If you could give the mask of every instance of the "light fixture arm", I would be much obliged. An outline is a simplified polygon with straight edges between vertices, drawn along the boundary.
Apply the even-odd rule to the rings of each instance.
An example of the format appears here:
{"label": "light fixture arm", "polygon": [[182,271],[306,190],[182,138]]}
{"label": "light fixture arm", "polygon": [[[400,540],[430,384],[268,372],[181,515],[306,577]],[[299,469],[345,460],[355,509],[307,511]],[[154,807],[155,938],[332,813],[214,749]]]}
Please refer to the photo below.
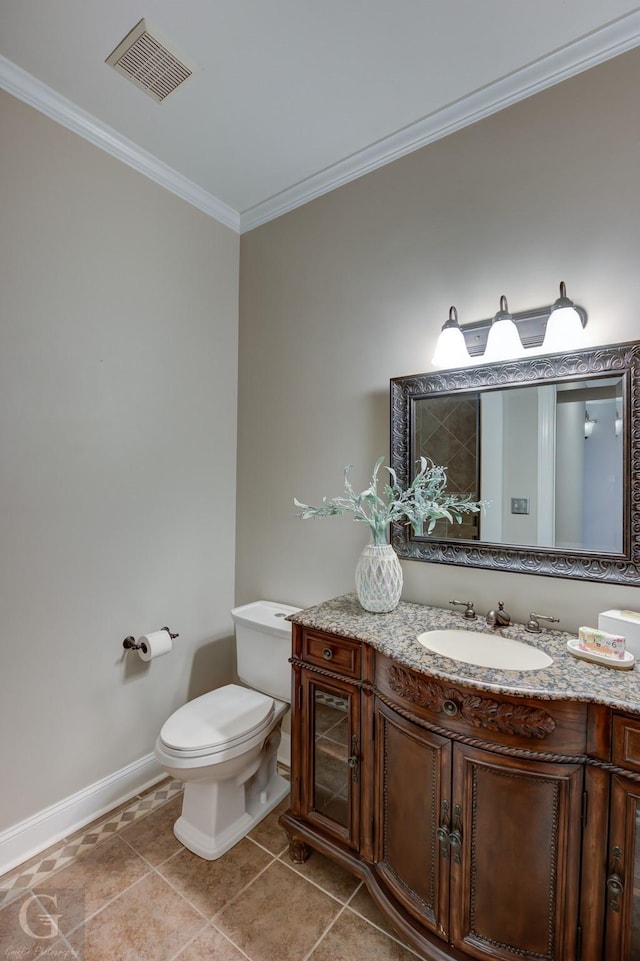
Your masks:
{"label": "light fixture arm", "polygon": [[452,305],[450,308],[448,320],[443,324],[442,330],[460,327],[458,319],[458,313],[456,307]]}
{"label": "light fixture arm", "polygon": [[[541,346],[544,340],[545,328],[550,312],[550,307],[546,306],[523,311],[510,313],[511,318],[517,326],[524,349]],[[489,318],[460,325],[470,357],[479,357],[484,353],[489,330],[494,318]],[[583,307],[573,304],[576,311],[580,317],[583,329],[587,324],[587,313]],[[501,296],[501,311],[503,298]]]}

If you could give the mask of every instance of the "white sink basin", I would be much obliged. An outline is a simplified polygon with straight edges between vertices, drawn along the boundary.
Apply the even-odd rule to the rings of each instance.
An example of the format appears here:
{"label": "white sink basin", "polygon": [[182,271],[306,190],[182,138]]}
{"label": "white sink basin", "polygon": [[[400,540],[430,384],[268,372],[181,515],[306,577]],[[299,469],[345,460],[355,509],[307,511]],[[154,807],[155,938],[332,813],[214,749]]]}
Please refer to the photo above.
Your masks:
{"label": "white sink basin", "polygon": [[520,641],[499,635],[456,629],[443,629],[424,632],[418,636],[419,643],[435,653],[466,663],[479,666],[499,669],[524,671],[541,669],[552,664],[554,660],[543,651]]}

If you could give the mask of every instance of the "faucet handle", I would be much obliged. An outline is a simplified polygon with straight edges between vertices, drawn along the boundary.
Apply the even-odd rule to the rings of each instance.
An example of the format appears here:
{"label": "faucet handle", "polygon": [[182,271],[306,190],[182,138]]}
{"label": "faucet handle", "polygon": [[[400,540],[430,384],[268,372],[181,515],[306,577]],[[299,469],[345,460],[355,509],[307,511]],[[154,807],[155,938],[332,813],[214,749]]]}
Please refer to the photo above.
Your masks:
{"label": "faucet handle", "polygon": [[530,612],[529,619],[525,629],[531,633],[540,633],[541,631],[539,620],[546,621],[552,623],[559,623],[560,619],[558,617],[546,615],[541,615],[534,612]]}
{"label": "faucet handle", "polygon": [[498,610],[496,614],[496,621],[498,626],[509,626],[511,622],[510,616],[504,609],[504,603],[501,601],[499,601]]}
{"label": "faucet handle", "polygon": [[471,601],[467,601],[463,602],[458,600],[451,600],[448,602],[452,605],[466,607],[463,615],[465,619],[476,619],[477,615],[474,609],[474,603]]}

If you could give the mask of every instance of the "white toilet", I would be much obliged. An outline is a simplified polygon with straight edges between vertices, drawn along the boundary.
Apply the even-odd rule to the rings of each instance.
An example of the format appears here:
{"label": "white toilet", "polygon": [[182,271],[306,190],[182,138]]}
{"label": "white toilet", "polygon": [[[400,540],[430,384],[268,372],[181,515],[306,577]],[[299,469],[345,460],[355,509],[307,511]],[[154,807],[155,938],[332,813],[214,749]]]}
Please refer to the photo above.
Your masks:
{"label": "white toilet", "polygon": [[288,661],[291,653],[291,625],[284,618],[300,609],[267,601],[259,601],[233,609],[237,649],[237,671],[239,679],[250,687],[230,684],[199,697],[179,708],[163,725],[155,746],[155,755],[168,774],[185,783],[182,812],[174,826],[174,834],[189,850],[208,860],[217,859],[242,838],[289,793],[289,783],[277,773],[277,756],[281,738],[280,728],[291,699],[291,673]]}

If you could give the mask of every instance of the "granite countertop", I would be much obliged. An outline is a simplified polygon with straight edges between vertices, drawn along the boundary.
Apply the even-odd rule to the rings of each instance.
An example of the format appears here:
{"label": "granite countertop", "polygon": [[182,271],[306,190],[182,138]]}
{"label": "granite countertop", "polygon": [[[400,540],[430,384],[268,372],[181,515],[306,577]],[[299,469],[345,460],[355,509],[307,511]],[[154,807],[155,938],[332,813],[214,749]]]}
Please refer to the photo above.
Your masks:
{"label": "granite countertop", "polygon": [[394,611],[386,614],[370,613],[362,609],[355,594],[347,594],[301,611],[287,619],[304,626],[366,642],[379,652],[416,671],[481,689],[511,695],[544,699],[589,701],[640,714],[640,667],[637,663],[632,670],[618,670],[574,658],[567,650],[567,640],[576,640],[576,635],[561,631],[542,630],[540,634],[527,633],[523,624],[514,624],[495,632],[524,642],[545,651],[554,661],[549,667],[531,671],[500,670],[470,665],[432,652],[417,642],[417,635],[427,630],[452,628],[491,633],[481,616],[476,621],[465,620],[460,613],[420,604],[401,601]]}

